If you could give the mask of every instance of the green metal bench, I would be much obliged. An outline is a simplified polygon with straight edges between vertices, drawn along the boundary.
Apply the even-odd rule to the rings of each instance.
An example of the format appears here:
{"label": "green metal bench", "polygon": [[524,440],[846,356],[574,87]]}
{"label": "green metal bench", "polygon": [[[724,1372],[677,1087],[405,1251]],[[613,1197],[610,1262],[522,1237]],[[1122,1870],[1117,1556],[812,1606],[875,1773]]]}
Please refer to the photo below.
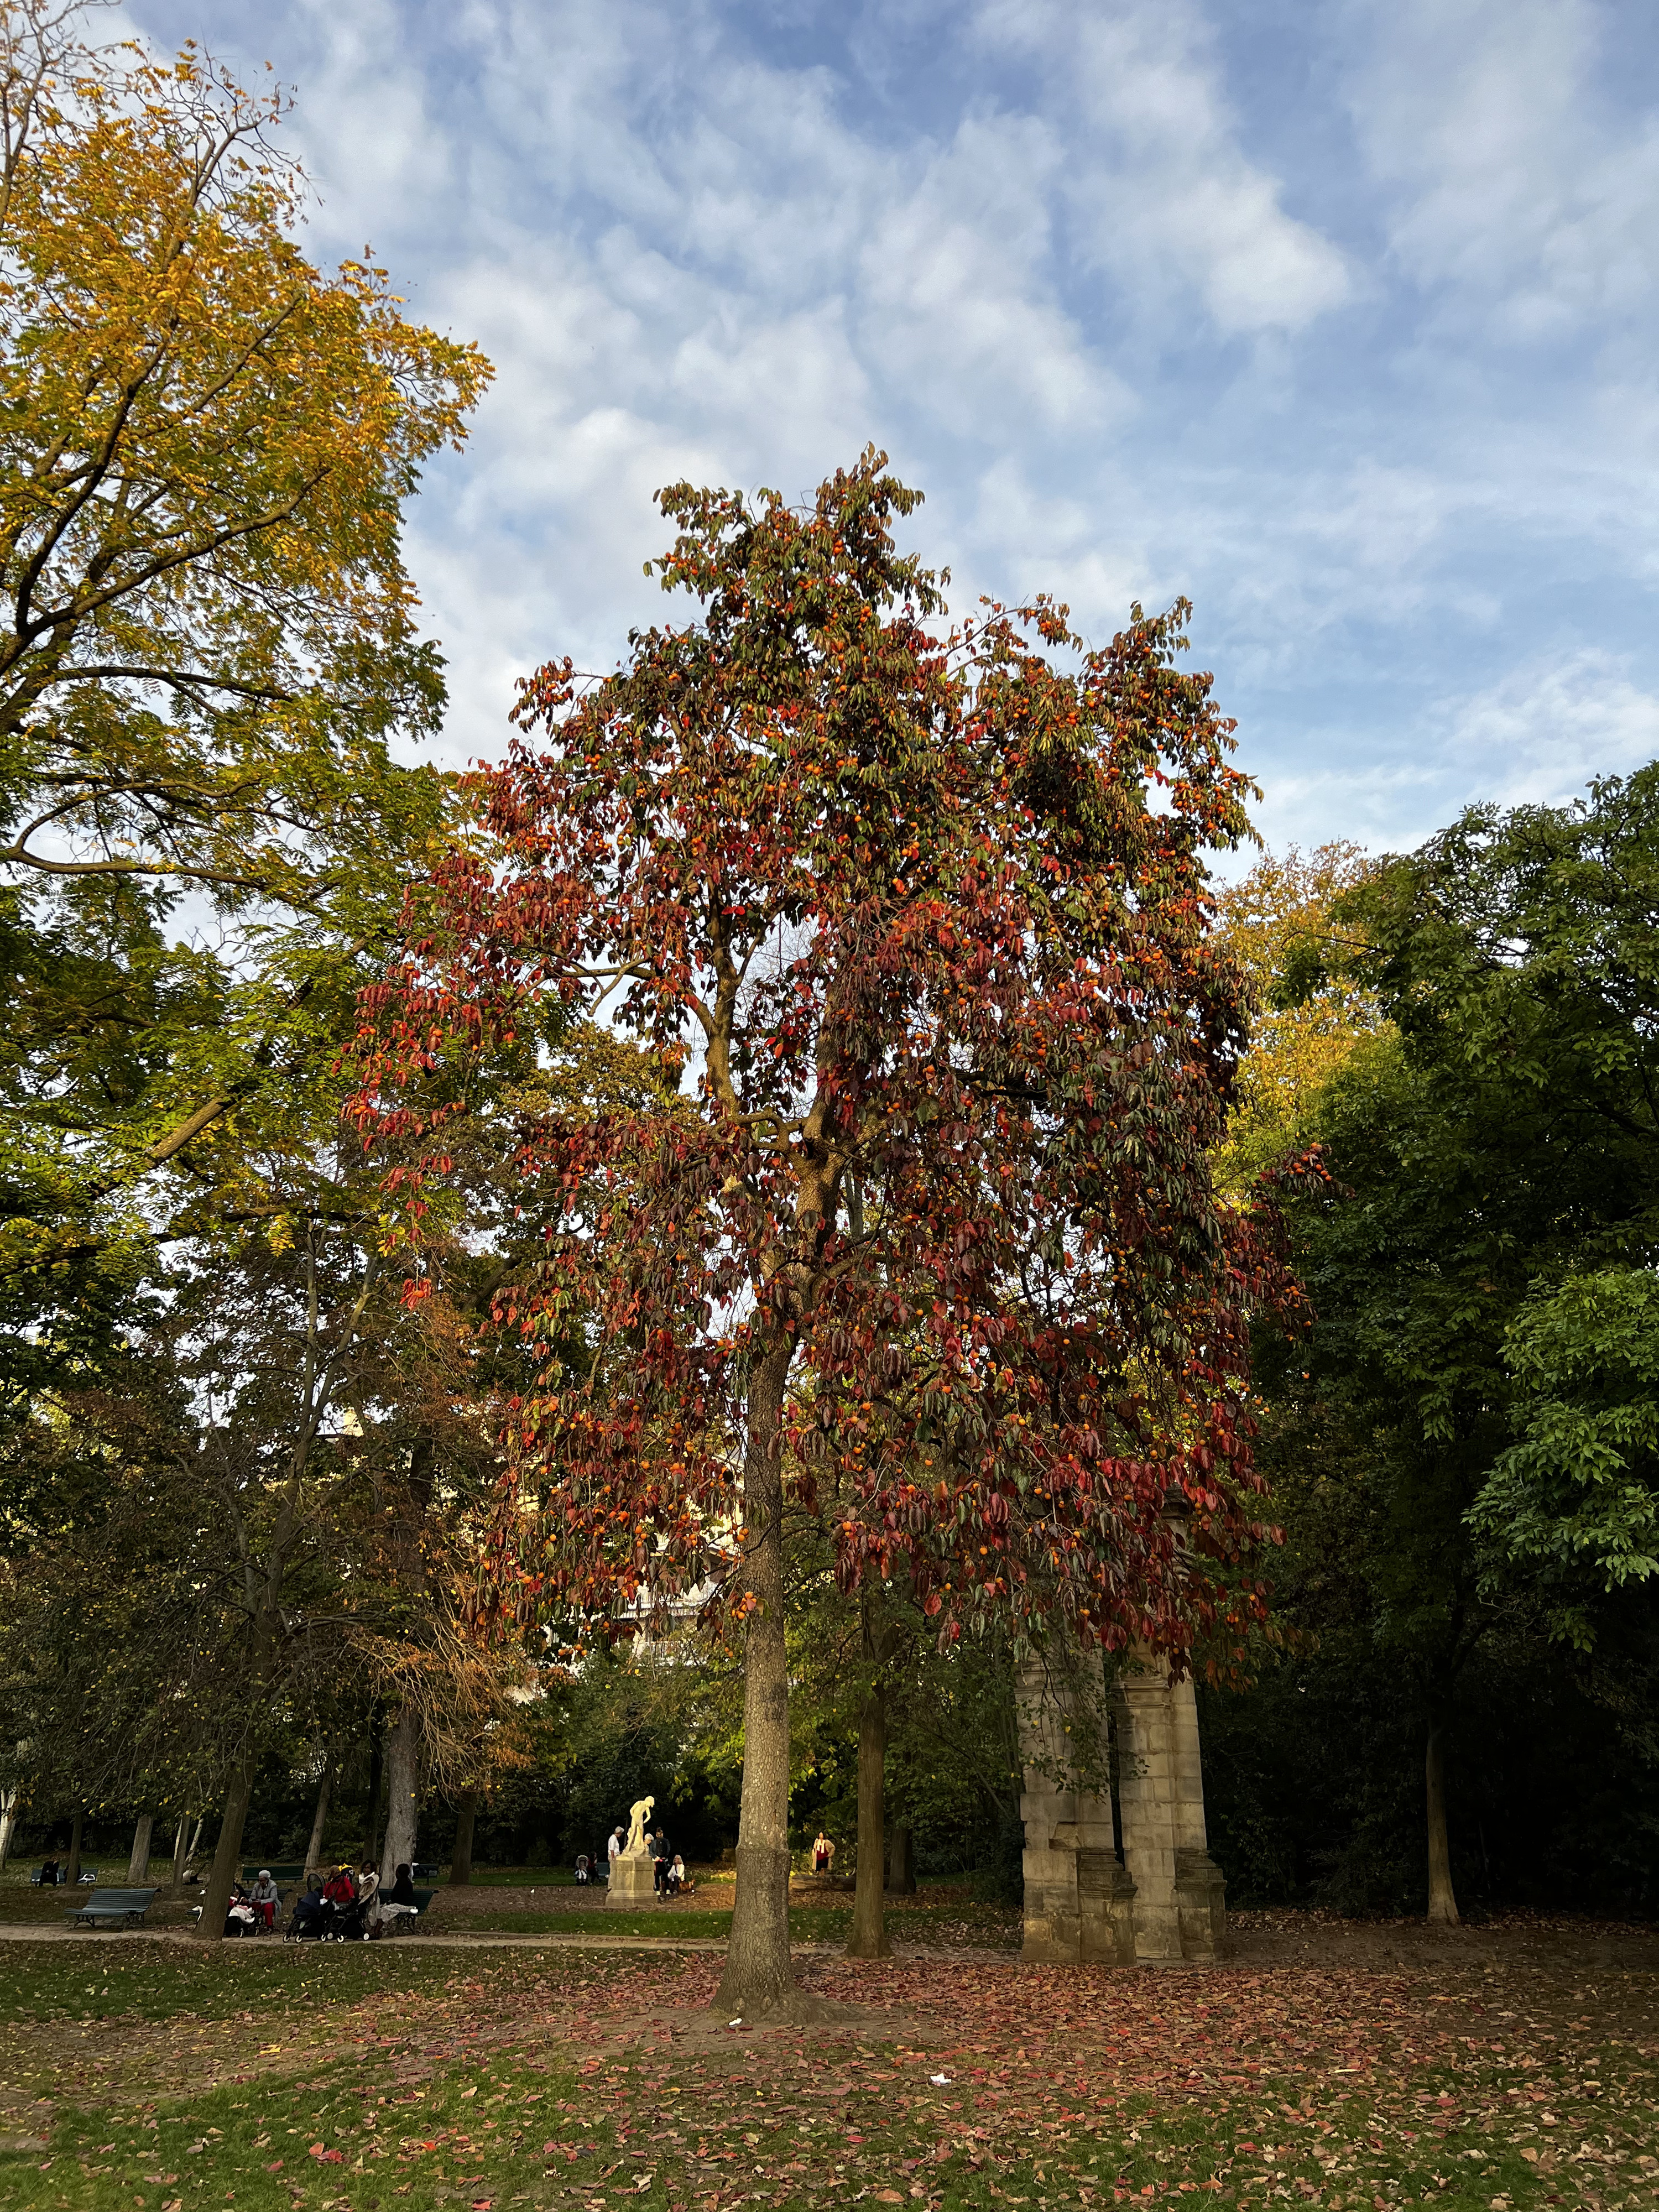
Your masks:
{"label": "green metal bench", "polygon": [[383,1933],[387,1936],[415,1933],[422,1927],[436,1893],[432,1889],[414,1889],[412,1893],[415,1910],[413,1916],[399,1911],[384,1924]]}
{"label": "green metal bench", "polygon": [[136,1889],[109,1888],[95,1892],[79,1906],[64,1913],[66,1923],[72,1926],[118,1926],[134,1928],[143,1925],[148,1908],[158,1892],[155,1888]]}

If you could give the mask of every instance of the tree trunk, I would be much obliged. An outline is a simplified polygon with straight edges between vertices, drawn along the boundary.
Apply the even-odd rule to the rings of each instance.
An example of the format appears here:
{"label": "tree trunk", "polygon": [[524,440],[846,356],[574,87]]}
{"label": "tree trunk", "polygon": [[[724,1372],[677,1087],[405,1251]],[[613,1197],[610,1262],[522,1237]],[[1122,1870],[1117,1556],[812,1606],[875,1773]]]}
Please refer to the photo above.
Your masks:
{"label": "tree trunk", "polygon": [[860,1712],[858,1761],[858,1832],[854,1903],[848,1956],[877,1960],[892,1955],[884,1912],[884,1764],[886,1744],[885,1699],[881,1682],[874,1682]]}
{"label": "tree trunk", "polygon": [[1431,1718],[1427,1735],[1425,1770],[1429,1881],[1428,1922],[1450,1925],[1459,1924],[1459,1916],[1451,1880],[1444,1790],[1443,1732],[1437,1714]]}
{"label": "tree trunk", "polygon": [[377,1863],[380,1856],[380,1811],[383,1780],[385,1752],[383,1713],[377,1704],[371,1721],[371,1754],[368,1793],[368,1829],[362,1855],[372,1863]]}
{"label": "tree trunk", "polygon": [[412,1700],[405,1699],[387,1739],[388,1806],[385,1844],[380,1863],[381,1884],[391,1887],[398,1863],[415,1862],[418,1820],[418,1761],[421,1739],[419,1713]]}
{"label": "tree trunk", "polygon": [[198,1856],[205,1816],[198,1816],[186,1855],[186,1867],[191,1866]]}
{"label": "tree trunk", "polygon": [[148,1881],[154,1822],[154,1814],[145,1812],[137,1816],[127,1878],[128,1887],[137,1887]]}
{"label": "tree trunk", "polygon": [[908,1824],[896,1824],[892,1830],[889,1851],[886,1887],[890,1894],[908,1895],[915,1893],[916,1885],[913,1865],[912,1830]]}
{"label": "tree trunk", "polygon": [[71,1838],[64,1877],[66,1884],[71,1887],[78,1883],[81,1869],[81,1858],[84,1815],[82,1808],[77,1808],[74,1814]]}
{"label": "tree trunk", "polygon": [[0,1792],[0,1874],[3,1874],[16,1827],[21,1804],[21,1790],[15,1787]]}
{"label": "tree trunk", "polygon": [[204,1942],[216,1942],[222,1939],[232,1888],[240,1869],[242,1838],[253,1784],[253,1770],[250,1762],[235,1771],[227,1789],[220,1833],[204,1901],[198,1934]]}
{"label": "tree trunk", "polygon": [[325,1829],[331,1792],[332,1761],[325,1761],[319,1787],[312,1829],[304,1860],[304,1874],[308,1877],[322,1865]]}
{"label": "tree trunk", "polygon": [[182,1893],[184,1873],[186,1863],[185,1848],[190,1819],[187,1814],[180,1817],[176,1831],[170,1893],[175,1899]]}
{"label": "tree trunk", "polygon": [[754,1373],[750,1391],[744,1481],[745,1588],[753,1602],[745,1629],[744,1753],[734,1906],[725,1969],[714,2004],[729,2016],[756,2019],[785,2007],[793,1990],[789,1954],[787,1823],[789,1767],[788,1680],[785,1640],[781,1413],[793,1345],[787,1341],[774,1347]]}
{"label": "tree trunk", "polygon": [[458,1808],[456,1833],[448,1880],[451,1886],[466,1886],[471,1884],[477,1808],[476,1793],[469,1792],[462,1800]]}

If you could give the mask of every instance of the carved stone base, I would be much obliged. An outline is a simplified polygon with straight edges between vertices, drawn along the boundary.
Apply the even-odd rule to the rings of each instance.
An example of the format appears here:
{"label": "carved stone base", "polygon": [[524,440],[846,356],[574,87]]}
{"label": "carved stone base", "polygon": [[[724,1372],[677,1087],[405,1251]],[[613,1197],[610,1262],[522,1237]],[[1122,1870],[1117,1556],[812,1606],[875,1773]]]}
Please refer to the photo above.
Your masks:
{"label": "carved stone base", "polygon": [[1212,1960],[1222,1956],[1226,1947],[1225,1879],[1206,1850],[1187,1848],[1176,1852],[1176,1891],[1180,1916],[1182,1955],[1187,1959]]}
{"label": "carved stone base", "polygon": [[1079,1944],[1076,1955],[1081,1961],[1133,1965],[1136,1959],[1135,1884],[1112,1850],[1080,1849],[1077,1861]]}
{"label": "carved stone base", "polygon": [[609,1884],[605,1901],[606,1908],[638,1910],[656,1901],[654,1863],[647,1855],[621,1855],[611,1863]]}

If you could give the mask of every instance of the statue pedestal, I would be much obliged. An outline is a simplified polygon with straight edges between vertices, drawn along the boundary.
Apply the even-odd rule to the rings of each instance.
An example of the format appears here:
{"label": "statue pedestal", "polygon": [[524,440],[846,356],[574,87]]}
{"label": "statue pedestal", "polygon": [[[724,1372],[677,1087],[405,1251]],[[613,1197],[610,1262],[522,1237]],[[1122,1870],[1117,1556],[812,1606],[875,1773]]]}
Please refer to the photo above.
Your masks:
{"label": "statue pedestal", "polygon": [[609,1883],[605,1900],[606,1908],[638,1910],[656,1901],[654,1863],[647,1852],[634,1854],[624,1852],[611,1863]]}

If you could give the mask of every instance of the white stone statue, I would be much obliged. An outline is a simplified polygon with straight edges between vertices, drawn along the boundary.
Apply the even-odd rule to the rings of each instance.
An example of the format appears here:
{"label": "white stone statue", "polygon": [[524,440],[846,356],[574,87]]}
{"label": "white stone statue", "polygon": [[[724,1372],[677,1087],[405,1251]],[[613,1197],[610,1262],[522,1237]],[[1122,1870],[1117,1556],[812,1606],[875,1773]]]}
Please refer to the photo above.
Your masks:
{"label": "white stone statue", "polygon": [[646,1796],[630,1807],[630,1825],[624,1849],[624,1856],[641,1857],[647,1856],[647,1850],[645,1834],[646,1824],[654,1807],[654,1796]]}

